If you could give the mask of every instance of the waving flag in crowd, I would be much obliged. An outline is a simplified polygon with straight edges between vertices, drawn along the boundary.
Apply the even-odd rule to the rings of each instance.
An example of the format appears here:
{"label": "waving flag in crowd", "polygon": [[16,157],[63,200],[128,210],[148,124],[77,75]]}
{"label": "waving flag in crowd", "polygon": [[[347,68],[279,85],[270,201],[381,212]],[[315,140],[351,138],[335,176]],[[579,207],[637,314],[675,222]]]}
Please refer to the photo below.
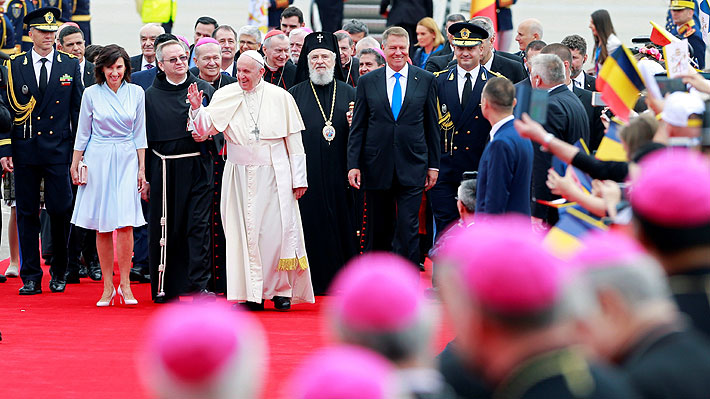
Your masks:
{"label": "waving flag in crowd", "polygon": [[637,101],[641,91],[646,87],[637,66],[636,61],[628,49],[623,45],[618,48],[607,58],[602,67],[596,82],[596,89],[601,92],[602,99],[616,116],[623,121],[628,121],[630,113]]}
{"label": "waving flag in crowd", "polygon": [[497,31],[496,0],[472,0],[470,10],[471,18],[478,16],[485,16],[491,19],[493,23],[493,27],[494,31]]}

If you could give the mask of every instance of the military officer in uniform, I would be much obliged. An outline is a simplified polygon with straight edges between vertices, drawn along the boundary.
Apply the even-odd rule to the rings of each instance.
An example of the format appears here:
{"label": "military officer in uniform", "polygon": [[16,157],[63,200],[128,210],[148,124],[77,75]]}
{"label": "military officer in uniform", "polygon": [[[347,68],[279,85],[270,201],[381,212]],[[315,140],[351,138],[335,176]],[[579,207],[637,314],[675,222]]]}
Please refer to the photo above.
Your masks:
{"label": "military officer in uniform", "polygon": [[61,14],[58,19],[60,25],[65,22],[71,21],[72,19],[73,5],[75,0],[34,0],[37,8],[47,8],[54,7],[60,9]]}
{"label": "military officer in uniform", "polygon": [[[0,8],[0,12],[2,16],[0,19],[0,32],[2,32],[2,36],[0,39],[0,51],[8,56],[14,54],[18,52],[18,50],[15,46],[15,39],[16,41],[14,26],[12,21],[10,17]],[[0,1],[0,7],[1,7],[4,1]]]}
{"label": "military officer in uniform", "polygon": [[489,36],[485,29],[467,22],[459,22],[450,26],[449,31],[453,36],[452,43],[458,64],[435,74],[437,87],[437,104],[442,143],[442,151],[439,178],[436,185],[430,190],[429,194],[436,226],[437,235],[442,233],[446,227],[457,220],[459,216],[456,198],[458,187],[462,179],[463,172],[477,170],[478,164],[488,139],[491,125],[482,115],[480,104],[481,93],[488,79],[492,76],[500,76],[487,70],[480,63],[482,53],[480,45]]}
{"label": "military officer in uniform", "polygon": [[77,23],[84,34],[85,46],[91,45],[91,28],[90,23],[91,19],[90,10],[90,0],[74,0],[73,5],[71,20]]}
{"label": "military officer in uniform", "polygon": [[13,55],[8,63],[8,78],[7,96],[15,124],[9,133],[0,134],[0,163],[5,171],[15,171],[17,220],[22,261],[20,275],[25,285],[20,289],[20,295],[32,295],[41,293],[42,272],[39,261],[39,192],[40,180],[44,177],[45,205],[50,218],[52,241],[55,242],[49,287],[52,292],[62,292],[65,288],[64,276],[67,264],[66,246],[72,198],[69,168],[83,89],[78,60],[72,55],[54,50],[54,33],[57,29],[60,10],[52,7],[38,9],[27,14],[24,19],[34,44],[30,52]]}
{"label": "military officer in uniform", "polygon": [[32,42],[28,35],[28,28],[24,26],[23,20],[26,15],[35,9],[34,3],[30,0],[11,0],[6,7],[6,12],[12,23],[15,36],[15,45],[18,51],[29,51],[32,47]]}
{"label": "military officer in uniform", "polygon": [[693,49],[693,58],[699,69],[705,69],[705,59],[706,45],[704,41],[699,27],[694,20],[695,6],[694,1],[674,0],[670,1],[670,8],[672,19],[677,31],[676,35],[681,39],[687,39],[689,44]]}

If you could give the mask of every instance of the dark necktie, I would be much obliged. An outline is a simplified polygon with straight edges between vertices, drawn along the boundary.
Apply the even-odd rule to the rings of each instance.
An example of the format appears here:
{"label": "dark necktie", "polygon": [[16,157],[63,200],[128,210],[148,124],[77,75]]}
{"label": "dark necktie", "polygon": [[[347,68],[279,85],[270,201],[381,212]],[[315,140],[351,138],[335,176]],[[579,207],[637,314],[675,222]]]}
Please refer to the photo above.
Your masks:
{"label": "dark necktie", "polygon": [[471,74],[467,72],[465,75],[466,79],[466,81],[464,85],[461,99],[461,103],[462,109],[465,109],[467,105],[469,99],[472,93],[472,87]]}
{"label": "dark necktie", "polygon": [[152,64],[146,64],[145,66],[145,70],[149,70],[153,68],[155,66]]}
{"label": "dark necktie", "polygon": [[40,69],[39,83],[38,87],[41,94],[45,94],[44,93],[47,87],[47,73],[46,62],[49,60],[46,58],[41,58],[42,65]]}

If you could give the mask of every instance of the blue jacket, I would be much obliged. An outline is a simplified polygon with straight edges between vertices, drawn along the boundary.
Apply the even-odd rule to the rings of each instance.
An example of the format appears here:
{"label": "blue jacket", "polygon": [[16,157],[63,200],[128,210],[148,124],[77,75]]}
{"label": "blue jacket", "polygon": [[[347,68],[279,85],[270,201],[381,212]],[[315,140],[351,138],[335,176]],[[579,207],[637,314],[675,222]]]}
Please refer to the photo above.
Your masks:
{"label": "blue jacket", "polygon": [[142,87],[144,91],[151,87],[156,76],[158,71],[158,67],[146,70],[134,72],[131,75],[131,82],[138,85]]}
{"label": "blue jacket", "polygon": [[501,214],[514,212],[530,216],[531,212],[531,184],[533,160],[533,145],[528,139],[521,138],[514,126],[514,120],[509,120],[495,134],[493,139],[488,145],[484,151],[479,164],[476,200],[476,215],[485,214]]}

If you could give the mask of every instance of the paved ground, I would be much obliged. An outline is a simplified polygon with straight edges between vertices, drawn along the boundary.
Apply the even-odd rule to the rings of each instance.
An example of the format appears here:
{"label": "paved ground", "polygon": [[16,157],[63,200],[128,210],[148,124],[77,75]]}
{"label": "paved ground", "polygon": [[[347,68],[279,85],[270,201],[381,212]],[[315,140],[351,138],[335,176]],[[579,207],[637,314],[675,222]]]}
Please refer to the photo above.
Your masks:
{"label": "paved ground", "polygon": [[[588,27],[591,13],[597,9],[604,8],[610,11],[618,35],[624,43],[630,43],[631,38],[638,35],[650,33],[649,19],[653,20],[660,24],[664,24],[667,0],[594,0],[567,0],[563,1],[549,0],[520,0],[513,9],[515,25],[524,18],[533,17],[540,19],[544,26],[544,39],[548,43],[561,40],[565,35],[573,33],[582,34],[591,45],[592,36]],[[135,2],[131,0],[94,0],[92,4],[92,34],[95,42],[100,44],[117,43],[125,47],[131,56],[139,53],[138,30],[143,25],[135,9]],[[201,15],[212,15],[222,24],[229,24],[236,28],[247,23],[248,0],[178,0],[178,15],[173,32],[192,38],[194,20]],[[6,227],[10,209],[2,205],[2,236],[0,248],[0,259],[8,258],[9,252],[7,244]],[[307,12],[311,0],[295,0],[294,4]]]}

